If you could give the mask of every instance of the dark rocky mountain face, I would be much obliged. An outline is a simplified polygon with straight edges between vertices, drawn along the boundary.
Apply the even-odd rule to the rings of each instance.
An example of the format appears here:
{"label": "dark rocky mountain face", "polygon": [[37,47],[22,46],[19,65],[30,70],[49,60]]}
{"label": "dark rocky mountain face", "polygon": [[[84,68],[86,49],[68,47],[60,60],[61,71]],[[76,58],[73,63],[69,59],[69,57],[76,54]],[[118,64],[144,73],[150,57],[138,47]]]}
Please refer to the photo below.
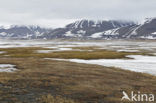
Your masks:
{"label": "dark rocky mountain face", "polygon": [[138,36],[146,36],[144,37],[148,36],[152,36],[155,37],[156,35],[156,18],[154,19],[147,19],[147,21],[143,23],[143,24],[138,26],[137,33]]}
{"label": "dark rocky mountain face", "polygon": [[21,38],[28,39],[50,39],[63,38],[67,39],[71,38],[84,39],[156,39],[156,18],[149,18],[151,19],[146,19],[143,23],[137,24],[133,22],[121,21],[112,21],[114,20],[107,21],[103,21],[83,20],[77,21],[75,22],[67,25],[63,28],[51,29],[42,28],[38,26],[13,26],[9,28],[0,28],[0,37],[18,38],[21,39]]}
{"label": "dark rocky mountain face", "polygon": [[149,19],[144,19],[146,20],[142,23],[137,25],[125,27],[119,29],[119,34],[122,35],[123,38],[137,39],[141,38],[139,39],[143,38],[141,39],[156,39],[156,18],[147,18]]}
{"label": "dark rocky mountain face", "polygon": [[129,25],[129,22],[125,22],[115,21],[102,21],[98,20],[100,21],[86,20],[80,20],[82,21],[77,21],[66,26],[66,28],[75,29],[90,29],[95,28],[101,30],[107,30],[112,29],[117,27],[121,27]]}
{"label": "dark rocky mountain face", "polygon": [[56,29],[49,33],[50,36],[51,34],[51,38],[91,38],[90,36],[94,34],[95,33],[101,32],[114,29],[117,28],[126,27],[124,26],[134,25],[134,23],[132,22],[115,21],[101,21],[85,20],[80,20],[82,21],[77,21],[68,25],[64,28],[62,28]]}
{"label": "dark rocky mountain face", "polygon": [[78,21],[74,23],[67,25],[66,28],[68,28],[74,32],[75,33],[76,33],[81,30],[85,31],[87,33],[84,33],[90,35],[97,32],[100,32],[112,29],[121,27],[130,25],[131,23],[124,22],[114,21],[99,21],[85,20],[81,20],[83,21]]}

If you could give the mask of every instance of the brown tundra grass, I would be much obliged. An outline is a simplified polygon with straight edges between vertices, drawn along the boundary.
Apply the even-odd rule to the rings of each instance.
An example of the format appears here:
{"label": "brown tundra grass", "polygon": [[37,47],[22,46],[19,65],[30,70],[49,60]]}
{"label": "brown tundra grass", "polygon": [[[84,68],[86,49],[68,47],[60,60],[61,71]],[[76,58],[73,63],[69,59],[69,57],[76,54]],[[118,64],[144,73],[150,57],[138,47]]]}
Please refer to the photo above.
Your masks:
{"label": "brown tundra grass", "polygon": [[[1,54],[0,60],[0,64],[13,64],[17,66],[18,71],[11,73],[0,73],[0,103],[121,103],[122,92],[123,90],[127,92],[136,91],[140,91],[143,93],[156,93],[156,77],[151,75],[124,70],[118,68],[98,66],[99,65],[91,65],[78,63],[74,63],[62,61],[47,60],[43,57],[54,57],[52,53],[44,54],[39,54],[34,52],[35,50],[39,50],[44,48],[12,48],[8,49],[0,49],[7,52],[6,54]],[[78,57],[73,55],[82,54],[84,59],[99,58],[104,58],[109,51],[105,51],[86,52],[89,56],[84,55],[85,52],[75,52],[70,51],[55,53],[55,57],[59,56],[58,54],[64,53],[59,58],[74,58]],[[130,53],[124,53],[126,52],[119,53],[112,51],[113,57],[118,58],[120,54],[123,58],[127,54],[132,54]],[[112,54],[106,57],[111,58]],[[93,53],[95,55],[92,58]],[[99,55],[105,55],[101,57]],[[83,58],[80,55],[79,58]],[[71,56],[67,55],[71,54]],[[9,55],[11,56],[4,56]]]}

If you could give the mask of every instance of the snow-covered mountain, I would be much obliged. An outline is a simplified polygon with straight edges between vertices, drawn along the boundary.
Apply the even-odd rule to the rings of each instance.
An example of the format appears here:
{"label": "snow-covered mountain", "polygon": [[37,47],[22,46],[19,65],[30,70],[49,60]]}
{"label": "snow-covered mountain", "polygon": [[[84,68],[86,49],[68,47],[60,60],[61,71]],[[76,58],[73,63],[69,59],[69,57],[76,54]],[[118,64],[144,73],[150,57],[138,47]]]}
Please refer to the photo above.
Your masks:
{"label": "snow-covered mountain", "polygon": [[106,38],[115,39],[156,39],[156,18],[149,18],[145,19],[142,23],[132,25],[124,26],[119,28],[107,30],[108,31],[98,32],[91,35],[92,38],[101,38],[108,39]]}
{"label": "snow-covered mountain", "polygon": [[[95,34],[96,36],[97,34],[95,33],[110,32],[108,31],[112,30],[123,27],[135,25],[133,22],[121,21],[117,21],[113,20],[107,21],[100,20],[96,21],[92,20],[79,20],[81,21],[77,21],[73,23],[69,24],[63,28],[59,28],[52,31],[48,34],[45,35],[47,35],[51,38],[96,38]],[[102,38],[102,36],[98,36],[97,39],[98,37]]]}
{"label": "snow-covered mountain", "polygon": [[137,38],[152,39],[156,39],[156,18],[148,18],[146,19],[141,23],[135,26],[129,28],[129,30],[125,33],[123,32],[124,35],[122,36],[129,38],[136,39]]}
{"label": "snow-covered mountain", "polygon": [[130,22],[117,21],[109,20],[111,21],[107,20],[89,20],[85,19],[83,20],[77,21],[66,26],[68,28],[77,29],[81,29],[96,28],[101,28],[105,30],[106,29],[114,28],[119,27],[127,26],[134,23]]}
{"label": "snow-covered mountain", "polygon": [[135,23],[130,21],[126,21],[106,20],[84,20],[80,20],[73,23],[67,25],[63,28],[50,29],[42,28],[38,26],[16,26],[4,27],[0,27],[0,37],[18,38],[21,39],[21,38],[28,39],[51,39],[62,38],[69,39],[73,38],[82,39],[156,39],[156,18],[149,18],[140,23]]}
{"label": "snow-covered mountain", "polygon": [[10,26],[6,26],[8,27],[1,26],[0,29],[0,35],[1,39],[3,37],[11,38],[24,39],[36,39],[41,37],[44,33],[48,33],[48,32],[53,29],[50,29],[42,28],[38,26],[24,26],[14,25]]}

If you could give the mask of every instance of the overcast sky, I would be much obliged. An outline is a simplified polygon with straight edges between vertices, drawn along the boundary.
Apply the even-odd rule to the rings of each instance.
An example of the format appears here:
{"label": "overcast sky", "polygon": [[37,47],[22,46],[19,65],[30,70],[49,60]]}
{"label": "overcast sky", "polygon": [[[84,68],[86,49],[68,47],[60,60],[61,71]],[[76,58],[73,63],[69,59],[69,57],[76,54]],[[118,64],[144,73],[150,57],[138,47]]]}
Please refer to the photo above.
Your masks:
{"label": "overcast sky", "polygon": [[143,18],[152,17],[156,17],[156,0],[0,0],[0,25],[5,25],[16,24],[20,25],[24,24],[31,25],[38,25],[50,27],[56,27],[63,26],[68,23],[72,22],[79,19],[103,19],[101,20],[110,19],[114,19],[137,20],[142,20]]}

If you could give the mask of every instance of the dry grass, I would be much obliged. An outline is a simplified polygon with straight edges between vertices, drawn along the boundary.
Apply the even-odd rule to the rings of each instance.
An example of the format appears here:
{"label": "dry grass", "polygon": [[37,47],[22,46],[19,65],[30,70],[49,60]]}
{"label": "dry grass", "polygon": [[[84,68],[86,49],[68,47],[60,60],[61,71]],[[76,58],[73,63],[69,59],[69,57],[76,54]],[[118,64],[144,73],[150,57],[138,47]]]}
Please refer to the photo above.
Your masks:
{"label": "dry grass", "polygon": [[50,94],[42,96],[38,99],[39,103],[77,103],[73,101],[73,100],[65,98],[63,98],[59,96],[57,96],[55,97]]}
{"label": "dry grass", "polygon": [[[82,47],[80,48],[79,46],[79,49],[84,49],[89,50],[87,49],[93,50],[95,51],[63,51],[48,53],[36,53],[37,50],[43,50],[43,49],[44,48],[35,47],[37,48],[33,47],[32,47],[30,48],[14,48],[0,49],[0,51],[6,51],[6,53],[5,54],[1,54],[1,56],[6,55],[8,55],[12,57],[16,57],[20,58],[23,57],[23,58],[27,57],[31,57],[46,58],[55,58],[72,59],[113,59],[122,58],[126,58],[126,55],[146,55],[147,53],[142,52],[138,53],[124,52],[120,52],[105,50],[97,50],[93,48],[95,47]],[[44,49],[44,50],[48,50],[49,49]]]}
{"label": "dry grass", "polygon": [[147,93],[156,93],[156,77],[146,74],[137,73],[118,69],[105,67],[94,65],[81,64],[65,62],[57,61],[53,61],[36,58],[1,58],[0,63],[8,63],[15,64],[20,71],[13,73],[0,73],[0,84],[3,86],[0,86],[0,100],[2,103],[6,101],[13,101],[9,103],[38,103],[35,98],[39,98],[45,95],[51,94],[51,96],[55,97],[59,95],[62,98],[68,98],[70,100],[76,101],[82,103],[119,103],[122,96],[122,90],[129,92],[133,90],[134,91],[139,91]]}

